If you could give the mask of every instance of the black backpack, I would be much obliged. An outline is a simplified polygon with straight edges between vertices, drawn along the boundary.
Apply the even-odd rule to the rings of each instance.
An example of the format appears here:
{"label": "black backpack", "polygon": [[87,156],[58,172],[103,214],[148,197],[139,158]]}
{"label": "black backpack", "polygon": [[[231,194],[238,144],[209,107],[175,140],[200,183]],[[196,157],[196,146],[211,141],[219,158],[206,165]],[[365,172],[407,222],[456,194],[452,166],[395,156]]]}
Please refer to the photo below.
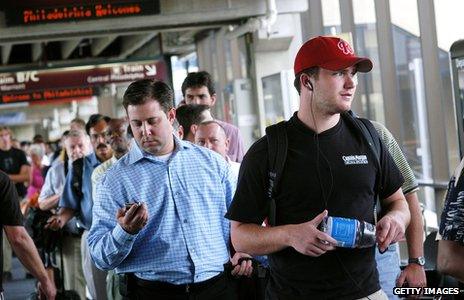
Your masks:
{"label": "black backpack", "polygon": [[[269,225],[275,226],[276,208],[275,197],[282,173],[285,166],[288,144],[286,128],[288,121],[282,121],[266,128],[266,135],[268,146],[268,162],[269,166],[268,173],[268,197],[270,201],[270,207],[268,217]],[[354,127],[364,138],[375,157],[375,162],[378,171],[376,177],[376,201],[373,208],[376,209],[378,200],[378,196],[382,188],[380,181],[381,167],[380,161],[381,153],[381,140],[373,124],[367,119],[357,117],[352,111],[348,111],[341,114],[342,119],[347,122],[349,126]]]}
{"label": "black backpack", "polygon": [[59,233],[50,229],[46,229],[45,227],[49,218],[53,215],[50,211],[44,211],[33,207],[29,209],[25,222],[25,226],[33,241],[37,248],[48,253],[50,253],[56,248],[59,235]]}

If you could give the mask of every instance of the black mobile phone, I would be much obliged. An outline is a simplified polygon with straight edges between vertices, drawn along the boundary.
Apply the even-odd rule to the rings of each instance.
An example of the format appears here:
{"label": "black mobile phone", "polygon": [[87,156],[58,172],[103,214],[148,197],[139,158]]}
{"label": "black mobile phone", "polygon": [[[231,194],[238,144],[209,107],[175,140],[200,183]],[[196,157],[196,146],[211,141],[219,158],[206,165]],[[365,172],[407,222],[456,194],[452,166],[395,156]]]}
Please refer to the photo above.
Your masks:
{"label": "black mobile phone", "polygon": [[140,203],[135,201],[131,203],[126,202],[128,203],[125,203],[125,210],[126,212],[134,205],[140,206]]}

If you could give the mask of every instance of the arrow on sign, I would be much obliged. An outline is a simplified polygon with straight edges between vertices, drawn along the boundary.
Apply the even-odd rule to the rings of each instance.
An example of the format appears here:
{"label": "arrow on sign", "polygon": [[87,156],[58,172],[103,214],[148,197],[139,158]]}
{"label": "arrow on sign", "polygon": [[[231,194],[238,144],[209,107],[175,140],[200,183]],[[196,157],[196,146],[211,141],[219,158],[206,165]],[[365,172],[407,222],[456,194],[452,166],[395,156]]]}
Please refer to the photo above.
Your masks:
{"label": "arrow on sign", "polygon": [[157,74],[156,65],[145,65],[146,75],[147,76],[155,76]]}

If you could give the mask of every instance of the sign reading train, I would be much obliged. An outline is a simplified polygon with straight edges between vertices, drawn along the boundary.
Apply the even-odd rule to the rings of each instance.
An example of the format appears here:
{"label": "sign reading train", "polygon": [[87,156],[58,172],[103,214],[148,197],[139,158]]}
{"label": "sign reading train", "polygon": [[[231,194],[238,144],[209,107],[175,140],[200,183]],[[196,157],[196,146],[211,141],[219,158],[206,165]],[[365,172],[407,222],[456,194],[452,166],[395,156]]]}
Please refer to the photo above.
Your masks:
{"label": "sign reading train", "polygon": [[97,95],[99,90],[96,86],[114,83],[130,82],[135,80],[147,78],[159,79],[164,81],[168,80],[167,66],[163,60],[149,61],[118,63],[90,66],[85,66],[55,69],[51,69],[28,71],[24,71],[13,73],[0,73],[0,103],[25,102],[29,102],[32,104],[65,99],[77,99],[88,98]]}

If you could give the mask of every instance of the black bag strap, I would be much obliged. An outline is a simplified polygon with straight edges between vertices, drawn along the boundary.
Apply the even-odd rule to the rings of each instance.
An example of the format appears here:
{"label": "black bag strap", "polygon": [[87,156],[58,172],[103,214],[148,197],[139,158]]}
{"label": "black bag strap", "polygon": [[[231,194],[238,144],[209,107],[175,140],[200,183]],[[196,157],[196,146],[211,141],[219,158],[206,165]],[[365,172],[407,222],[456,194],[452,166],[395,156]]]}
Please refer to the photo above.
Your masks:
{"label": "black bag strap", "polygon": [[286,128],[286,121],[283,121],[266,128],[266,135],[268,146],[268,162],[269,166],[268,171],[268,197],[270,201],[270,207],[268,217],[269,225],[273,226],[275,225],[276,209],[275,197],[278,184],[284,168],[287,154],[288,142]]}
{"label": "black bag strap", "polygon": [[368,130],[367,131],[367,133],[363,132],[363,135],[366,136],[366,139],[368,143],[374,154],[376,164],[379,168],[380,170],[381,165],[380,161],[381,153],[381,142],[378,133],[373,125],[368,119],[362,118],[357,118],[356,120],[360,121],[360,126],[361,124],[362,131]]}
{"label": "black bag strap", "polygon": [[358,117],[354,112],[350,110],[341,114],[344,119],[356,127],[362,134],[369,146],[373,153],[376,160],[375,163],[379,170],[381,166],[380,162],[381,152],[381,143],[380,138],[377,131],[371,121],[367,119]]}
{"label": "black bag strap", "polygon": [[79,158],[72,163],[72,177],[71,182],[72,180],[72,186],[73,190],[78,198],[81,199],[83,198],[82,186],[84,161],[84,158]]}
{"label": "black bag strap", "polygon": [[[345,121],[356,127],[361,133],[364,139],[367,143],[373,154],[375,159],[375,164],[378,171],[377,176],[381,175],[381,165],[380,161],[381,155],[381,141],[376,129],[371,122],[367,119],[361,118],[356,116],[352,111],[348,111],[341,114]],[[378,176],[376,184],[376,190],[377,194],[381,191],[382,187]]]}
{"label": "black bag strap", "polygon": [[65,291],[64,280],[64,269],[63,250],[63,239],[64,235],[62,230],[58,231],[60,232],[58,246],[60,254],[60,283],[60,289],[63,293]]}

